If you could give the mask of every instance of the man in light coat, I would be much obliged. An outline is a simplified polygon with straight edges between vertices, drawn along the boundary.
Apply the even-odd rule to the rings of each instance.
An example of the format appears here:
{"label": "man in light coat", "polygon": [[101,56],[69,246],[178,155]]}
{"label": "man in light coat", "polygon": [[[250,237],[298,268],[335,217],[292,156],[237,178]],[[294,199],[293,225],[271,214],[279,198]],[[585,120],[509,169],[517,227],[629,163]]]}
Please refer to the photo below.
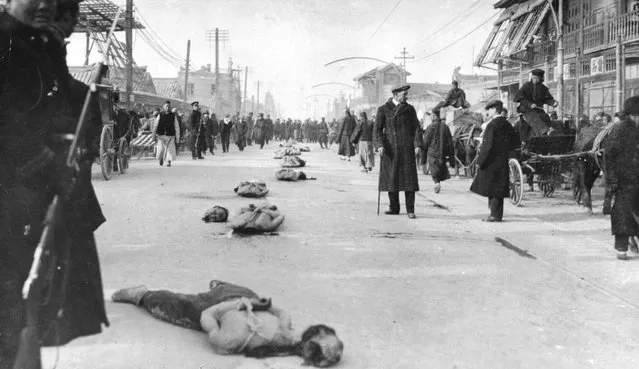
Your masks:
{"label": "man in light coat", "polygon": [[180,138],[180,126],[176,115],[171,110],[170,101],[166,101],[164,105],[164,111],[159,114],[154,125],[153,133],[157,143],[157,152],[156,157],[159,161],[161,167],[166,159],[167,162],[167,167],[170,167],[173,159],[176,155],[176,142],[178,142]]}

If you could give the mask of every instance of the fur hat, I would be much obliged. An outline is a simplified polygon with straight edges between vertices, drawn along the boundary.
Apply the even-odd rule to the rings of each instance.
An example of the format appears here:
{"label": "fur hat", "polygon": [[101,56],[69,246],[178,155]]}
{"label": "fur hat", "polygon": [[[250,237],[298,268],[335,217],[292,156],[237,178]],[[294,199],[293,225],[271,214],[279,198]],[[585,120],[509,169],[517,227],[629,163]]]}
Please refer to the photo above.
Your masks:
{"label": "fur hat", "polygon": [[488,110],[492,108],[502,109],[503,107],[503,102],[500,100],[495,100],[488,102],[485,107],[485,110]]}
{"label": "fur hat", "polygon": [[625,100],[624,104],[623,113],[627,115],[639,115],[639,96],[634,96]]}
{"label": "fur hat", "polygon": [[541,77],[539,78],[544,78],[545,72],[544,70],[540,69],[535,69],[530,72],[533,76]]}

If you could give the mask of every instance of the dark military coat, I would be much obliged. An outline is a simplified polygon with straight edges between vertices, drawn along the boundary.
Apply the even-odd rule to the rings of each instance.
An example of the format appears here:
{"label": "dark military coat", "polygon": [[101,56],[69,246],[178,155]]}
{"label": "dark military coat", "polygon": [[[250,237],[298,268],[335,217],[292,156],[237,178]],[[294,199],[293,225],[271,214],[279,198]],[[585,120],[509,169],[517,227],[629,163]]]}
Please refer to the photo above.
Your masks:
{"label": "dark military coat", "polygon": [[[78,117],[77,96],[84,96],[85,90],[71,80],[66,64],[64,47],[49,34],[26,26],[4,12],[0,12],[0,156],[2,160],[0,164],[0,294],[3,304],[0,314],[0,351],[14,356],[20,330],[25,324],[24,304],[20,292],[33,260],[33,253],[42,231],[46,210],[55,193],[54,189],[61,185],[59,174],[68,144],[58,135],[74,132]],[[59,269],[54,273],[49,303],[41,307],[40,333],[55,332],[51,328],[56,321],[58,338],[50,334],[43,337],[44,345],[52,345],[56,339],[63,344],[76,337],[99,333],[102,323],[107,324],[99,267],[93,232],[104,220],[92,192],[86,185],[87,178],[80,178],[65,213],[64,227],[57,230],[56,247],[68,253],[60,255]],[[88,204],[92,206],[79,206],[83,210],[75,214],[71,204]],[[67,265],[69,270],[65,294],[62,282]],[[60,308],[63,312],[62,317],[55,319]]]}
{"label": "dark military coat", "polygon": [[517,146],[518,140],[517,134],[510,122],[505,117],[499,116],[492,119],[492,121],[487,125],[482,142],[480,146],[477,162],[479,169],[475,178],[471,186],[471,191],[482,196],[490,198],[505,198],[509,197],[509,157],[510,153]]}
{"label": "dark military coat", "polygon": [[413,106],[406,103],[396,106],[391,98],[383,105],[378,108],[374,132],[375,149],[383,147],[384,151],[380,166],[379,190],[392,192],[401,191],[419,191],[418,177],[416,165],[415,148],[422,147],[421,130],[417,114]]}
{"label": "dark military coat", "polygon": [[626,236],[637,235],[638,231],[637,223],[632,214],[634,212],[639,215],[639,131],[636,125],[629,117],[623,122],[615,124],[603,144],[605,152],[605,172],[607,185],[618,188],[614,194],[611,218],[611,228],[614,235]]}

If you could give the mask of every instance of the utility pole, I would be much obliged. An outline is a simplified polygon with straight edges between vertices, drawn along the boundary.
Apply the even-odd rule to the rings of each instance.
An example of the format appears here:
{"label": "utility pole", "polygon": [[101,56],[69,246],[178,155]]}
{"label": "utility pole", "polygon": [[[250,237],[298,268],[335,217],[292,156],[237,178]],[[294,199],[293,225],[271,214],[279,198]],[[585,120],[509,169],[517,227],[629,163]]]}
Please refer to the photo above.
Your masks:
{"label": "utility pole", "polygon": [[236,71],[237,73],[237,95],[235,99],[235,100],[237,104],[237,97],[239,97],[240,101],[239,105],[235,107],[235,111],[240,111],[242,107],[242,103],[241,99],[242,95],[241,82],[241,74],[242,70],[238,65],[238,69],[233,69],[232,71],[232,75],[233,77]]}
{"label": "utility pole", "polygon": [[564,46],[563,23],[563,0],[558,0],[557,30],[558,39],[557,40],[557,94],[558,118],[563,121],[564,109]]}
{"label": "utility pole", "polygon": [[186,62],[185,71],[184,92],[184,103],[188,103],[188,77],[189,73],[190,55],[190,45],[191,41],[189,40],[188,39],[187,44]]}
{"label": "utility pole", "polygon": [[251,112],[253,112],[255,107],[255,95],[252,95],[252,105]]}
{"label": "utility pole", "polygon": [[409,59],[415,59],[415,57],[411,55],[409,57],[409,55],[406,51],[406,47],[404,47],[402,53],[401,51],[401,56],[395,57],[395,59],[402,59],[403,61],[403,69],[402,73],[403,75],[399,77],[402,79],[401,83],[406,83],[406,60]]}
{"label": "utility pole", "polygon": [[259,111],[260,109],[260,81],[258,81],[257,84],[257,107]]}
{"label": "utility pole", "polygon": [[133,40],[133,0],[127,0],[126,3],[125,29],[126,45],[126,90],[128,109],[132,109],[133,91],[133,52],[132,48]]}
{"label": "utility pole", "polygon": [[229,30],[221,30],[217,28],[213,30],[205,30],[205,37],[209,44],[209,48],[211,48],[214,41],[215,49],[215,112],[218,117],[221,113],[219,99],[220,86],[219,85],[219,45],[220,41],[224,42],[229,41]]}
{"label": "utility pole", "polygon": [[245,67],[245,73],[244,88],[243,109],[242,109],[244,114],[246,113],[247,95],[247,90],[248,72],[248,67],[249,66]]}

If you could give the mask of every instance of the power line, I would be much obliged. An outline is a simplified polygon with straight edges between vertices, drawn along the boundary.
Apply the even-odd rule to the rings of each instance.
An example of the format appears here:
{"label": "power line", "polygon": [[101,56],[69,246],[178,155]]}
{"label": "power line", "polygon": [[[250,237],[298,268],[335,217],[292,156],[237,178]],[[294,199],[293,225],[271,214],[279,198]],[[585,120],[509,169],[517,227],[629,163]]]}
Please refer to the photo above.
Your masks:
{"label": "power line", "polygon": [[481,24],[463,36],[452,43],[443,48],[423,57],[416,60],[416,61],[420,61],[426,59],[439,53],[446,50],[467,37],[473,33],[486,24],[498,15],[500,13],[496,13]]}
{"label": "power line", "polygon": [[368,42],[372,39],[383,26],[390,17],[394,12],[403,0],[398,0],[394,7],[391,10],[386,17],[378,27],[373,33],[369,39]]}
{"label": "power line", "polygon": [[[437,34],[445,29],[456,20],[463,16],[465,12],[467,12],[473,8],[480,4],[481,0],[477,0],[467,8],[461,12],[447,23],[443,26],[413,46],[413,48],[429,40]],[[467,18],[472,14],[480,8],[478,8],[468,13],[464,19],[460,19],[458,23]]]}

